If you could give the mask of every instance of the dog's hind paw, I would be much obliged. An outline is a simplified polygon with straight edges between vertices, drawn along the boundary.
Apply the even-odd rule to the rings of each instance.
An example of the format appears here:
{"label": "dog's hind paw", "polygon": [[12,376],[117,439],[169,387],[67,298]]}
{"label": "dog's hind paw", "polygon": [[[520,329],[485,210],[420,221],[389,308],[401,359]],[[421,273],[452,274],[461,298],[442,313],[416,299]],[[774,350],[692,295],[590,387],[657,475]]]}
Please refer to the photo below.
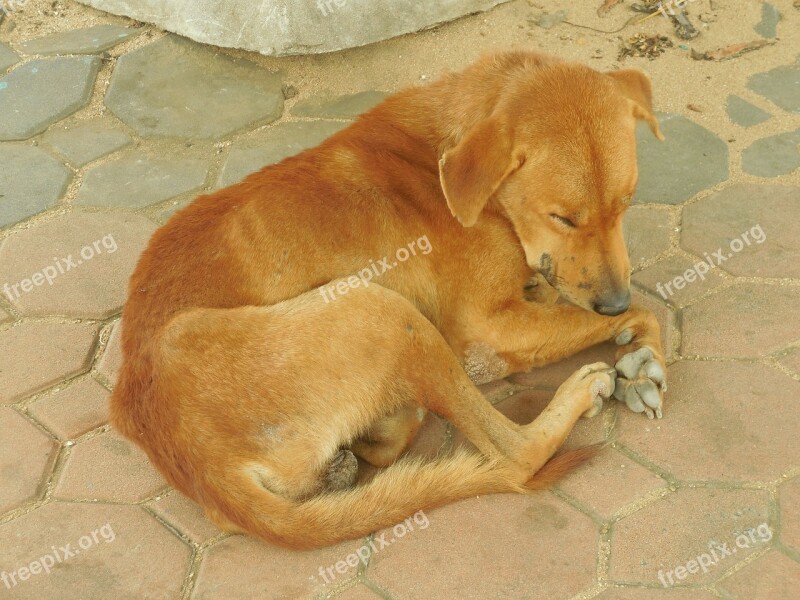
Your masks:
{"label": "dog's hind paw", "polygon": [[643,412],[650,418],[662,418],[663,395],[667,388],[665,371],[650,348],[643,347],[633,352],[623,355],[615,365],[617,376],[614,393],[616,399],[623,402],[634,412],[639,413]]}

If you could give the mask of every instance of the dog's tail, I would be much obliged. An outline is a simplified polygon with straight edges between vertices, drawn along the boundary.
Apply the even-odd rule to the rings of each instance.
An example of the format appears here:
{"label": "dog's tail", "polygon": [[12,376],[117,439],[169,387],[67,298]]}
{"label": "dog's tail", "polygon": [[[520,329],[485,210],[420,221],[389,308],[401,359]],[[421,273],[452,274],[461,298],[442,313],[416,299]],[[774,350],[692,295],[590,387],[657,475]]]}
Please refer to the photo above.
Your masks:
{"label": "dog's tail", "polygon": [[230,481],[230,474],[210,491],[208,498],[225,520],[248,533],[272,543],[298,549],[315,548],[365,536],[372,532],[397,524],[418,511],[432,508],[473,496],[502,492],[526,492],[548,486],[596,454],[601,446],[591,446],[566,452],[548,462],[526,483],[520,483],[511,469],[472,452],[459,451],[450,456],[428,461],[417,459],[404,459],[377,474],[370,482],[344,491],[330,492],[301,501],[292,501],[267,490],[244,473],[235,481]]}

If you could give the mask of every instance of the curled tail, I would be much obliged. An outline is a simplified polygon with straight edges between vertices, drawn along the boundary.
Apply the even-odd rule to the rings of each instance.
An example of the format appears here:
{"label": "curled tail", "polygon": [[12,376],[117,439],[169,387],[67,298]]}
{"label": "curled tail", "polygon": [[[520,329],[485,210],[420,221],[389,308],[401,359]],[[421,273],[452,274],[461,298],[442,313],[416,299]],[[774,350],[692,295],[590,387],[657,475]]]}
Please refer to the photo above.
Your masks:
{"label": "curled tail", "polygon": [[252,535],[270,542],[293,548],[317,548],[365,536],[372,532],[397,524],[415,512],[432,508],[473,496],[503,492],[521,493],[546,487],[596,454],[600,446],[590,447],[569,451],[551,460],[527,483],[522,484],[511,469],[475,453],[461,450],[451,455],[433,460],[403,459],[379,473],[368,483],[343,491],[326,493],[303,501],[294,501],[270,492],[245,475],[234,481],[222,481],[209,492],[209,499],[223,519]]}

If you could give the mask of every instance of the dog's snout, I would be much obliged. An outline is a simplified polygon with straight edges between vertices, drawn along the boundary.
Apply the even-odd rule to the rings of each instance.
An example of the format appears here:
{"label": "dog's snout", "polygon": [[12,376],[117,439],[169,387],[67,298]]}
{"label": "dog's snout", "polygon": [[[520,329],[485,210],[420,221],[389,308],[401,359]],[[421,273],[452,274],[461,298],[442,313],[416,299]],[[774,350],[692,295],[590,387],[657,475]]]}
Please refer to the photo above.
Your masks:
{"label": "dog's snout", "polygon": [[608,316],[615,316],[623,313],[629,308],[631,300],[630,290],[627,289],[618,291],[600,298],[596,301],[593,307],[594,311],[600,314]]}

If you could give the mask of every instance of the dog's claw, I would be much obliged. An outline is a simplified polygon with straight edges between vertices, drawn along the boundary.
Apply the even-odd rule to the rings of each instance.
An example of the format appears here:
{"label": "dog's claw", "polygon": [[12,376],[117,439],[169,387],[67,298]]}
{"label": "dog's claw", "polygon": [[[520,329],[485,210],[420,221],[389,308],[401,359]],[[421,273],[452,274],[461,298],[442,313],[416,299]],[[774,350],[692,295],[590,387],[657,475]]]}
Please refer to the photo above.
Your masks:
{"label": "dog's claw", "polygon": [[654,359],[654,352],[646,346],[625,355],[616,363],[615,367],[617,374],[614,396],[617,400],[625,403],[631,411],[638,413],[645,413],[648,418],[662,418],[662,395],[666,388],[666,379],[664,369],[660,363]]}
{"label": "dog's claw", "polygon": [[623,346],[629,344],[633,339],[633,331],[630,329],[626,329],[617,336],[615,340],[616,345]]}

